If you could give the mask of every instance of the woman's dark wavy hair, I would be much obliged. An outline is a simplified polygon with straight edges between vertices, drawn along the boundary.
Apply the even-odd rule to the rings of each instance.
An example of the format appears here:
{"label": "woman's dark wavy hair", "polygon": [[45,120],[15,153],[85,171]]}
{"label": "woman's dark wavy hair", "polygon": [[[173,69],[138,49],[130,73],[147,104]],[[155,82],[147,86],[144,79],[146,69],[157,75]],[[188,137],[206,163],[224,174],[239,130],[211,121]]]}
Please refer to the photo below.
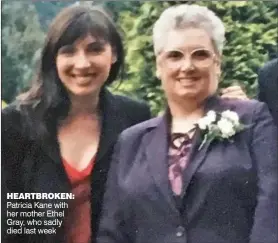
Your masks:
{"label": "woman's dark wavy hair", "polygon": [[41,58],[39,62],[38,70],[33,81],[33,84],[29,91],[17,97],[19,108],[24,115],[25,120],[30,128],[28,133],[33,137],[42,139],[51,133],[56,131],[57,124],[68,115],[70,107],[70,101],[67,93],[58,76],[56,65],[56,58],[58,51],[62,46],[74,43],[77,40],[86,37],[89,33],[96,38],[106,41],[110,44],[117,57],[117,61],[112,66],[107,80],[105,85],[110,84],[117,78],[118,74],[123,74],[124,52],[123,45],[121,37],[109,15],[101,8],[97,7],[88,8],[87,6],[73,5],[62,10],[52,22],[49,28],[44,45],[41,52]]}

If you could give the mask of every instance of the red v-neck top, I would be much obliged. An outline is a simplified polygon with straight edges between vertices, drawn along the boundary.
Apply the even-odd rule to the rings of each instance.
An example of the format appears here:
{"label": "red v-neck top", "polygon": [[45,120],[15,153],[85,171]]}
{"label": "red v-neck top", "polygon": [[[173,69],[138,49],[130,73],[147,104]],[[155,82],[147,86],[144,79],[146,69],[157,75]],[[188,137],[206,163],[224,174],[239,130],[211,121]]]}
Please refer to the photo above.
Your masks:
{"label": "red v-neck top", "polygon": [[80,171],[75,168],[68,163],[64,158],[63,160],[63,164],[67,175],[71,183],[72,190],[71,191],[76,197],[70,202],[67,214],[65,218],[64,225],[65,238],[64,243],[87,243],[91,242],[91,205],[90,201],[91,197],[91,182],[90,177],[95,161],[95,156],[90,162],[87,167]]}

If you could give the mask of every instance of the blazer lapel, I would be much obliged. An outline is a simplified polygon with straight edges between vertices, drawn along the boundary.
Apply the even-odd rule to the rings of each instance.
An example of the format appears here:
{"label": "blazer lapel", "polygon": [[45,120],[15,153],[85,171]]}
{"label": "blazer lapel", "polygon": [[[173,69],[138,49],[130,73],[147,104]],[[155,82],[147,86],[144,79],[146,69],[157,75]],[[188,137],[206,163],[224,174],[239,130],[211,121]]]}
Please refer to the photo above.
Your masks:
{"label": "blazer lapel", "polygon": [[[50,137],[49,139],[43,141],[36,151],[37,155],[42,157],[43,162],[49,164],[50,167],[55,166],[52,168],[55,168],[56,172],[59,176],[58,175],[59,180],[57,180],[56,188],[57,190],[62,192],[66,192],[70,191],[70,182],[68,177],[64,169],[61,156],[59,149],[59,145],[56,134],[53,134],[51,139]],[[47,185],[48,181],[45,181],[45,185]],[[33,149],[37,149],[37,147]]]}
{"label": "blazer lapel", "polygon": [[[192,179],[194,175],[200,166],[201,166],[205,159],[210,147],[211,143],[210,141],[206,142],[202,147],[200,150],[200,146],[202,142],[203,137],[202,136],[201,129],[197,128],[193,141],[192,147],[188,158],[189,164],[188,166],[185,170],[183,174],[183,190],[181,196],[184,197]],[[205,109],[205,113],[206,113],[210,110],[215,110],[213,111],[219,112],[223,111],[224,107],[221,105],[220,98],[216,96],[211,96],[213,97],[209,97],[206,101]]]}
{"label": "blazer lapel", "polygon": [[167,139],[168,134],[168,130],[166,118],[165,116],[158,118],[158,124],[154,131],[150,133],[146,136],[144,140],[146,143],[146,148],[145,152],[146,156],[146,159],[149,164],[151,174],[158,188],[172,209],[178,213],[172,193],[168,176],[168,137]]}
{"label": "blazer lapel", "polygon": [[117,105],[115,103],[115,99],[113,95],[107,90],[103,89],[100,100],[100,108],[102,115],[102,122],[101,135],[100,139],[99,148],[96,157],[96,162],[100,161],[107,152],[111,147],[111,145],[115,143],[120,133],[124,130],[127,125],[124,121],[125,118],[123,117],[121,112],[117,109]]}
{"label": "blazer lapel", "polygon": [[188,158],[189,163],[183,174],[183,190],[181,196],[182,197],[184,197],[188,188],[189,185],[193,177],[197,170],[204,160],[208,151],[210,144],[210,142],[206,142],[202,147],[203,148],[199,149],[202,142],[202,140],[201,131],[197,128],[195,135],[193,139],[192,147]]}

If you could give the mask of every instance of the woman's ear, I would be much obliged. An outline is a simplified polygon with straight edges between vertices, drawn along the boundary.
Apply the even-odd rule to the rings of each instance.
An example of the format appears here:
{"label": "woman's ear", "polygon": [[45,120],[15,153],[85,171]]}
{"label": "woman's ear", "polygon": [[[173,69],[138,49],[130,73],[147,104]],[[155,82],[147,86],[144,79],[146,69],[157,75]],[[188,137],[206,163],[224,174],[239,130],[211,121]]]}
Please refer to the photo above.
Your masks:
{"label": "woman's ear", "polygon": [[159,80],[160,78],[160,73],[158,69],[156,71],[156,76]]}
{"label": "woman's ear", "polygon": [[218,56],[217,61],[215,65],[215,71],[218,82],[220,82],[221,72],[221,56]]}
{"label": "woman's ear", "polygon": [[158,79],[161,79],[161,74],[160,69],[161,71],[160,63],[158,57],[156,57],[156,73],[155,74]]}
{"label": "woman's ear", "polygon": [[112,58],[112,64],[116,63],[117,61],[117,56],[114,52]]}
{"label": "woman's ear", "polygon": [[217,78],[218,83],[222,82],[221,81],[221,72],[218,72],[217,74],[216,72]]}
{"label": "woman's ear", "polygon": [[216,71],[217,77],[220,78],[222,73],[221,66],[221,64],[216,67],[217,68]]}
{"label": "woman's ear", "polygon": [[116,63],[117,61],[117,55],[118,57],[117,52],[117,51],[115,47],[113,48],[112,49],[112,64]]}

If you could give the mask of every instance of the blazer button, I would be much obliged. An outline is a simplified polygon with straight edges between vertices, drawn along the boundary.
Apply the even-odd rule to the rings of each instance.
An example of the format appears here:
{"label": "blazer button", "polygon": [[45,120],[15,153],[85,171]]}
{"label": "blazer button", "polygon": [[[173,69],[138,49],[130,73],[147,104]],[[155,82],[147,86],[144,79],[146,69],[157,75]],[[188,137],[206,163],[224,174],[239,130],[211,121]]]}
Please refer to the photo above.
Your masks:
{"label": "blazer button", "polygon": [[182,237],[183,236],[185,232],[185,228],[183,226],[179,226],[177,227],[176,236],[178,237]]}

